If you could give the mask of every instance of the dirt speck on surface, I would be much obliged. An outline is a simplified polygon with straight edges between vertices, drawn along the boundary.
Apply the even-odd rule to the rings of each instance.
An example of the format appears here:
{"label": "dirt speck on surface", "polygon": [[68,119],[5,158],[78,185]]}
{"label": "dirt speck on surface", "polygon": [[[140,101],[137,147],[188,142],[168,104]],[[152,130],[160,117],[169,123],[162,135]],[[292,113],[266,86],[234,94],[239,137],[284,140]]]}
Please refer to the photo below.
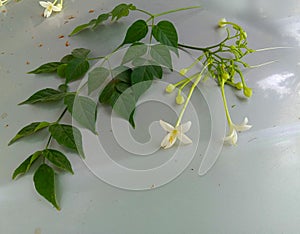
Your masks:
{"label": "dirt speck on surface", "polygon": [[67,47],[70,45],[69,41],[66,41],[65,44],[66,48]]}
{"label": "dirt speck on surface", "polygon": [[2,118],[0,119],[4,119],[8,117],[8,114],[6,113],[2,113],[0,117]]}

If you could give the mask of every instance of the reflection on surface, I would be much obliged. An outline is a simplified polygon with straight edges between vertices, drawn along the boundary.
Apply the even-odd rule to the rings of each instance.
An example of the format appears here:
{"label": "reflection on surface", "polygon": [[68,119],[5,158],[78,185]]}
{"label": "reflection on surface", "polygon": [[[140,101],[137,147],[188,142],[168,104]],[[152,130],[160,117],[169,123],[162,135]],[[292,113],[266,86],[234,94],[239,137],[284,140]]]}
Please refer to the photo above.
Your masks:
{"label": "reflection on surface", "polygon": [[257,81],[258,86],[264,90],[272,90],[276,92],[282,97],[285,95],[291,94],[292,92],[291,86],[290,84],[292,80],[290,79],[295,77],[294,73],[286,72],[284,72],[280,74],[274,74],[258,82]]}

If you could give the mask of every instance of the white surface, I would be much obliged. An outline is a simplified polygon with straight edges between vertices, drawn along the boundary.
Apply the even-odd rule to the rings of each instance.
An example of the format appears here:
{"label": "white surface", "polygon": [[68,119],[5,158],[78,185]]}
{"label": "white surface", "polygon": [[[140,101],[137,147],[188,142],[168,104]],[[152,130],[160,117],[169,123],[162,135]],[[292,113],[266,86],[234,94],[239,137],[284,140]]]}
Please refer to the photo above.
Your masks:
{"label": "white surface", "polygon": [[[43,9],[34,0],[24,0],[18,3],[12,2],[7,6],[8,13],[0,15],[0,77],[1,81],[0,132],[0,233],[163,233],[298,233],[300,229],[300,125],[299,121],[300,93],[299,78],[300,72],[300,2],[295,0],[281,1],[255,1],[251,0],[203,1],[134,1],[136,5],[154,12],[190,5],[200,4],[204,9],[174,14],[167,17],[176,22],[181,42],[197,45],[211,45],[223,37],[213,29],[219,18],[223,17],[241,24],[247,32],[250,48],[260,48],[278,46],[290,46],[294,48],[257,53],[246,58],[250,64],[257,64],[271,60],[279,60],[275,64],[247,71],[246,76],[249,86],[253,88],[253,97],[248,101],[242,101],[228,89],[228,99],[235,107],[230,109],[234,122],[241,122],[246,115],[253,127],[250,131],[240,134],[237,147],[224,147],[221,155],[214,168],[205,176],[199,177],[196,172],[202,157],[196,157],[182,175],[172,182],[160,188],[144,192],[124,191],[108,185],[95,177],[76,156],[71,158],[76,175],[60,175],[58,187],[60,191],[58,198],[63,209],[59,213],[35,193],[30,174],[13,182],[10,178],[15,167],[37,148],[43,147],[44,142],[36,137],[8,147],[7,143],[22,126],[35,120],[55,120],[57,115],[61,110],[55,106],[51,112],[46,108],[16,105],[40,87],[56,87],[59,81],[51,78],[27,75],[26,72],[47,61],[55,61],[76,47],[87,47],[93,50],[95,56],[104,54],[113,49],[121,40],[126,28],[135,17],[126,18],[120,23],[104,29],[104,33],[86,33],[73,38],[67,38],[67,34],[77,25],[86,21],[105,11],[109,10],[120,1],[76,1],[66,0],[66,6],[63,12],[45,20],[40,15]],[[64,39],[57,39],[60,34],[66,35]],[[95,9],[95,14],[88,13],[89,9]],[[68,39],[70,47],[64,46]],[[73,14],[74,19],[68,19]]]}

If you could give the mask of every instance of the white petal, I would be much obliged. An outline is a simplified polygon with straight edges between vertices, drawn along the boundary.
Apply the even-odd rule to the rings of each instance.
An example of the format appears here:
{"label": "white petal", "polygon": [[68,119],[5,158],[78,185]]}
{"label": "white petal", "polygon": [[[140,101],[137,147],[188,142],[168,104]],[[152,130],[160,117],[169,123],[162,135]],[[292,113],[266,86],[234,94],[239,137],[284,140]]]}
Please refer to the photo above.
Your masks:
{"label": "white petal", "polygon": [[175,144],[177,138],[176,136],[171,139],[172,135],[171,133],[170,133],[166,135],[163,140],[161,144],[161,147],[165,149],[169,148],[174,145],[174,142]]}
{"label": "white petal", "polygon": [[48,18],[50,15],[51,15],[52,11],[48,11],[46,8],[44,12],[44,17]]}
{"label": "white petal", "polygon": [[176,129],[183,133],[187,132],[190,128],[191,126],[191,121],[188,121],[187,123],[179,125]]}
{"label": "white petal", "polygon": [[163,139],[161,143],[161,147],[165,148],[168,144],[171,133],[170,133],[166,135]]}
{"label": "white petal", "polygon": [[168,132],[172,132],[174,129],[174,127],[168,123],[162,120],[160,120],[160,124],[163,129]]}
{"label": "white petal", "polygon": [[62,8],[57,6],[53,6],[52,10],[56,12],[60,12],[62,9]]}
{"label": "white petal", "polygon": [[42,7],[47,8],[49,4],[47,3],[49,2],[41,1],[39,3]]}
{"label": "white petal", "polygon": [[184,144],[191,144],[192,142],[192,140],[184,134],[182,132],[181,134],[177,134],[179,135],[177,136],[180,141]]}
{"label": "white petal", "polygon": [[238,137],[237,134],[236,130],[232,128],[229,135],[227,135],[224,139],[225,142],[231,144],[231,145],[235,145],[237,142]]}
{"label": "white petal", "polygon": [[238,131],[244,131],[248,130],[253,126],[251,125],[235,125],[235,129]]}
{"label": "white petal", "polygon": [[236,145],[238,137],[237,133],[234,129],[234,132],[232,140],[232,144],[235,145]]}

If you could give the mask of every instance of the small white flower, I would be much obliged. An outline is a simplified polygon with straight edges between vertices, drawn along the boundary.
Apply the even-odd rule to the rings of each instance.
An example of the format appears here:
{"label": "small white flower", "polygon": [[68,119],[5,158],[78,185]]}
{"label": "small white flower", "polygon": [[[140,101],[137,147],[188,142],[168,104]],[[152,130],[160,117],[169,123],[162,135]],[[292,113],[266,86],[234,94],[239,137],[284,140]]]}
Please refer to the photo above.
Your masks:
{"label": "small white flower", "polygon": [[0,6],[2,6],[6,3],[7,3],[8,0],[0,0]]}
{"label": "small white flower", "polygon": [[244,121],[240,124],[239,125],[233,124],[230,125],[230,131],[228,135],[224,138],[224,141],[232,145],[235,145],[237,142],[238,137],[237,132],[238,130],[239,132],[248,130],[253,126],[246,124],[248,123],[248,119],[249,118],[245,117]]}
{"label": "small white flower", "polygon": [[187,144],[188,144],[192,143],[192,140],[183,133],[185,133],[189,130],[191,126],[191,122],[189,120],[187,123],[179,125],[180,126],[174,127],[170,124],[161,120],[160,119],[160,124],[162,128],[168,132],[169,132],[164,138],[161,143],[161,147],[165,149],[169,148],[172,146],[173,146],[177,139],[178,138],[182,143]]}
{"label": "small white flower", "polygon": [[56,7],[52,2],[46,1],[48,2],[42,1],[39,2],[39,3],[41,6],[45,8],[43,16],[47,18],[52,14],[52,11],[56,12],[60,12],[62,9],[62,5],[60,4],[59,3]]}

